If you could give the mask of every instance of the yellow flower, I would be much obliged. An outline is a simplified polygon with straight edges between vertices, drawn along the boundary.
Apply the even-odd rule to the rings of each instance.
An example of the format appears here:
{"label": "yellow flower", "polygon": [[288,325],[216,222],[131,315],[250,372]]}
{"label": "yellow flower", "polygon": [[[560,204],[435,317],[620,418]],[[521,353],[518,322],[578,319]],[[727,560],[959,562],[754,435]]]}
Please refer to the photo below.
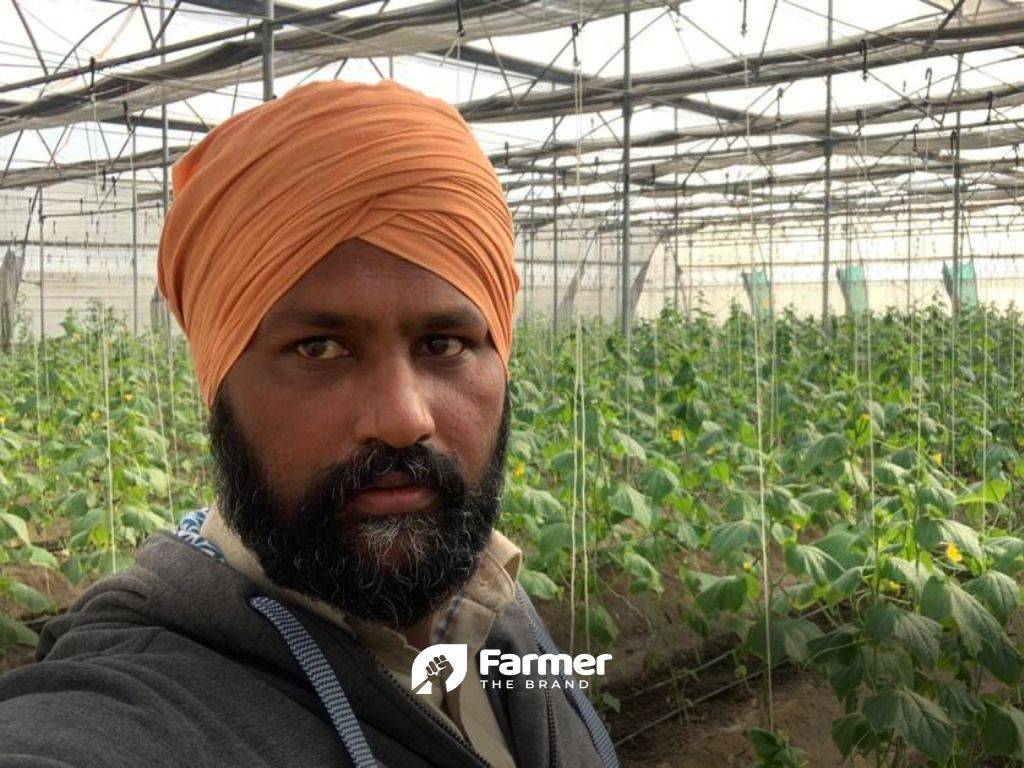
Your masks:
{"label": "yellow flower", "polygon": [[901,589],[901,583],[891,580],[885,580],[883,583],[883,588],[888,591],[895,593],[899,593]]}
{"label": "yellow flower", "polygon": [[97,411],[95,410],[91,412],[90,417],[93,421],[97,421],[101,418],[101,414]]}
{"label": "yellow flower", "polygon": [[958,563],[963,562],[963,555],[953,542],[947,545],[946,552],[946,556],[951,562]]}
{"label": "yellow flower", "polygon": [[523,465],[517,465],[513,471],[513,475],[517,478],[522,477],[525,473],[525,469]]}
{"label": "yellow flower", "polygon": [[6,424],[7,418],[5,415],[0,415],[0,426],[4,426]]}
{"label": "yellow flower", "polygon": [[132,401],[134,396],[131,392],[124,394],[124,398],[126,402],[130,402]]}
{"label": "yellow flower", "polygon": [[681,441],[683,438],[683,430],[679,428],[673,428],[670,433],[670,437],[672,441],[677,442]]}
{"label": "yellow flower", "polygon": [[753,562],[750,558],[745,558],[742,565],[744,571],[748,572],[752,570]]}
{"label": "yellow flower", "polygon": [[937,452],[931,455],[932,460],[935,464],[940,465],[942,464],[942,452]]}

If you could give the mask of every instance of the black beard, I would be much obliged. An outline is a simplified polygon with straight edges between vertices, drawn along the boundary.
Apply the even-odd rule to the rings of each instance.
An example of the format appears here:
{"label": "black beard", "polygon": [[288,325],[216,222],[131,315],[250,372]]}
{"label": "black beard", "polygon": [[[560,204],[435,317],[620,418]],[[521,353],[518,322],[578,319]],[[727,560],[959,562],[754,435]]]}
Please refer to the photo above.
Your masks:
{"label": "black beard", "polygon": [[[295,505],[279,505],[256,454],[235,422],[229,401],[222,388],[215,399],[210,418],[211,449],[215,459],[217,500],[225,521],[256,556],[270,582],[322,601],[346,613],[401,629],[413,625],[440,608],[473,575],[479,554],[486,548],[499,511],[509,424],[509,392],[507,388],[497,441],[482,482],[475,487],[466,482],[455,459],[420,443],[397,450],[380,441],[361,447],[348,460],[316,473],[304,498]],[[369,486],[392,469],[407,473],[412,482],[436,490],[442,502],[435,512],[351,519],[339,514],[347,497]]]}

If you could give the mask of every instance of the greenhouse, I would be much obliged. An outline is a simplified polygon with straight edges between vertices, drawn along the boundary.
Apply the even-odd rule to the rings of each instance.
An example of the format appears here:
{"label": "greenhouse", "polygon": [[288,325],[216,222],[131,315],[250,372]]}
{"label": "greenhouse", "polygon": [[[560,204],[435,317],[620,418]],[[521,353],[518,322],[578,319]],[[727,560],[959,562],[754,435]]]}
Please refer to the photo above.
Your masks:
{"label": "greenhouse", "polygon": [[[579,732],[601,763],[565,747],[544,765],[694,766],[1024,766],[1024,314],[1023,198],[1024,4],[1018,0],[685,0],[13,0],[0,6],[0,672],[49,666],[50,620],[80,604],[91,585],[130,571],[144,542],[163,531],[180,533],[220,492],[208,350],[180,321],[193,284],[231,284],[224,276],[161,278],[187,155],[243,115],[313,82],[396,83],[453,105],[496,176],[510,215],[512,286],[505,368],[510,412],[496,527],[522,560],[512,577],[538,612],[536,654],[597,658],[603,673],[529,688],[579,714]],[[475,765],[533,765],[507,730],[496,760],[456,718],[453,736],[476,748]],[[212,230],[196,225],[180,252],[198,251]],[[222,322],[255,294],[225,293]],[[480,307],[498,352],[492,316],[456,278],[447,280]],[[262,158],[238,148],[231,179]],[[264,227],[254,204],[237,231]],[[418,753],[419,765],[457,764]],[[7,694],[0,673],[0,725]]]}

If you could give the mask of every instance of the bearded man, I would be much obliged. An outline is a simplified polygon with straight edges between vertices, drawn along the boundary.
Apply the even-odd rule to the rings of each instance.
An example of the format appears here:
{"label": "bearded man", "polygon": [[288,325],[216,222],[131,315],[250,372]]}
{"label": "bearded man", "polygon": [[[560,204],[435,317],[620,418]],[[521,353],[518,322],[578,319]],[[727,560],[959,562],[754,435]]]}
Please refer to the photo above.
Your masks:
{"label": "bearded man", "polygon": [[157,533],[142,547],[132,568],[94,584],[69,612],[45,625],[35,664],[0,677],[0,766],[208,766],[573,767],[618,765],[607,733],[583,693],[564,675],[506,678],[479,669],[482,648],[522,655],[558,652],[516,580],[522,552],[496,529],[509,425],[508,361],[516,290],[511,217],[493,169],[459,114],[450,106],[388,81],[378,84],[314,83],[223,122],[173,167],[175,198],[162,234],[158,263],[160,290],[189,340],[201,392],[208,409],[217,477],[215,504],[185,516],[176,534]]}

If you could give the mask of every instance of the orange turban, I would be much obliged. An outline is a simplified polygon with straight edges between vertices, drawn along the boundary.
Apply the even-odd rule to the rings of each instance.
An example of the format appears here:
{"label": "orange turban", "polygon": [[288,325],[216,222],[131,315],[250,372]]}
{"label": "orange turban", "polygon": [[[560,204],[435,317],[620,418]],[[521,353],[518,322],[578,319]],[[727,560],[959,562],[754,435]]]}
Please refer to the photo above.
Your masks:
{"label": "orange turban", "polygon": [[450,105],[389,81],[371,85],[333,81],[308,84],[221,123],[172,167],[175,200],[165,220],[158,256],[158,287],[189,340],[204,401],[211,408],[217,389],[273,304],[338,243],[359,238],[440,276],[466,295],[485,316],[491,336],[508,373],[514,299],[520,283],[515,270],[511,214],[495,173],[460,114]]}

